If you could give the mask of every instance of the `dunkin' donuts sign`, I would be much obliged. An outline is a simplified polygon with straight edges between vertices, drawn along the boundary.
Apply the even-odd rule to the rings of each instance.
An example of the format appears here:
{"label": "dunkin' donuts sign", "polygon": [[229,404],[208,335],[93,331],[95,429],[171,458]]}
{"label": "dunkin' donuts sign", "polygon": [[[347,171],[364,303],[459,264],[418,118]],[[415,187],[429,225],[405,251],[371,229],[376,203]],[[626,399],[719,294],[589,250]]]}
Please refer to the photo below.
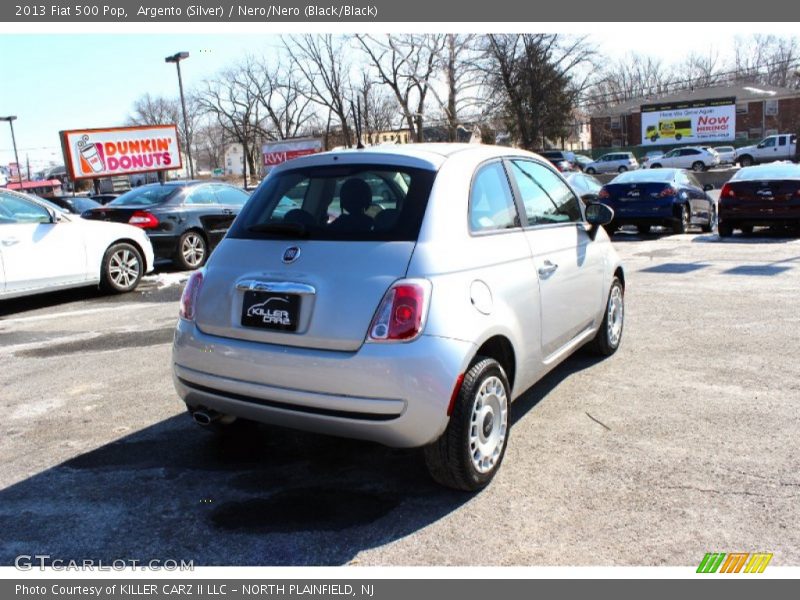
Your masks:
{"label": "dunkin' donuts sign", "polygon": [[175,125],[157,125],[153,126],[131,127],[61,131],[61,138],[65,161],[73,180],[104,177],[163,170],[180,169],[182,165],[176,129]]}

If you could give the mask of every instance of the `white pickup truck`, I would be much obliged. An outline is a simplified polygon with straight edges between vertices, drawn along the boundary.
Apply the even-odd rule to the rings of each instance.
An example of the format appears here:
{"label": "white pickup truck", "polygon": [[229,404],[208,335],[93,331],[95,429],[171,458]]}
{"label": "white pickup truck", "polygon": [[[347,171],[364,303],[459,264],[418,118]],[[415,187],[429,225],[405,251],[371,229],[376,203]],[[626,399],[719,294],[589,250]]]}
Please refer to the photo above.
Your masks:
{"label": "white pickup truck", "polygon": [[771,162],[778,160],[794,160],[796,155],[796,134],[785,133],[769,136],[760,141],[757,145],[741,147],[736,150],[735,158],[735,162],[745,167],[755,164]]}

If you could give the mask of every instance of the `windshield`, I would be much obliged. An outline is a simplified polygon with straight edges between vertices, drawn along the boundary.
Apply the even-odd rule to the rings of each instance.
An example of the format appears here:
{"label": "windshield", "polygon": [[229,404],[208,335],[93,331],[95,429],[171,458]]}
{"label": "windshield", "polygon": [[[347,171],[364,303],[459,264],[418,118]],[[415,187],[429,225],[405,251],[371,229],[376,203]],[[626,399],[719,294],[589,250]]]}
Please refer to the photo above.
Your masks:
{"label": "windshield", "polygon": [[645,170],[630,171],[624,172],[613,179],[611,183],[615,184],[632,183],[667,183],[673,181],[675,173],[674,169],[643,169]]}
{"label": "windshield", "polygon": [[800,179],[800,165],[789,163],[778,163],[750,168],[742,169],[735,174],[730,181],[774,180]]}
{"label": "windshield", "polygon": [[343,165],[332,167],[311,167],[282,172],[268,178],[251,197],[230,233],[232,238],[296,238],[326,240],[357,240],[416,241],[435,175],[432,171],[386,165]]}
{"label": "windshield", "polygon": [[173,185],[160,185],[148,185],[137,188],[123,194],[108,204],[108,206],[149,206],[163,202],[175,192],[180,187]]}

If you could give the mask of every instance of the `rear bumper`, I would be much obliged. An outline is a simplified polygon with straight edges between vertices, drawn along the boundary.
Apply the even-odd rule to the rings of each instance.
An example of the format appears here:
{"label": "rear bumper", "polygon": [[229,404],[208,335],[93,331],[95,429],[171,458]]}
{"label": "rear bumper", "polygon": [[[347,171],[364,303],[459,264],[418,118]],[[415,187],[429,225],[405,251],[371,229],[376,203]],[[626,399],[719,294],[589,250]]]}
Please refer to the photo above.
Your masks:
{"label": "rear bumper", "polygon": [[719,221],[748,226],[769,225],[800,225],[800,201],[793,202],[776,202],[755,206],[751,203],[738,205],[722,204],[719,208]]}
{"label": "rear bumper", "polygon": [[616,202],[612,207],[614,210],[614,222],[619,224],[662,223],[672,223],[678,219],[674,211],[674,206],[672,202],[662,202],[654,201],[649,203],[633,202]]}
{"label": "rear bumper", "polygon": [[212,336],[203,333],[192,323],[181,320],[177,326],[173,350],[173,379],[176,390],[190,409],[203,407],[255,421],[339,436],[369,440],[396,447],[418,447],[433,441],[441,435],[449,421],[446,412],[455,382],[466,369],[475,351],[473,343],[424,335],[408,344],[364,344],[356,353],[294,348]]}

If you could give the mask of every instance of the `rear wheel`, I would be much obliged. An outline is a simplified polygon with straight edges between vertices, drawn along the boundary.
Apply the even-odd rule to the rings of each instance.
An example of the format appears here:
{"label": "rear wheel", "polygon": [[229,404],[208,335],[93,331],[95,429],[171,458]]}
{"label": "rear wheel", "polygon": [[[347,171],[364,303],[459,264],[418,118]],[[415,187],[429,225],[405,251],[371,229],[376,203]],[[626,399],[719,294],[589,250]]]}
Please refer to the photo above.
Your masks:
{"label": "rear wheel", "polygon": [[101,275],[100,286],[104,291],[112,293],[123,293],[132,291],[137,287],[144,270],[142,256],[138,249],[129,243],[118,243],[109,247],[104,255],[101,267]]}
{"label": "rear wheel", "polygon": [[704,163],[700,161],[697,161],[692,164],[692,170],[696,172],[702,172],[705,168],[705,167]]}
{"label": "rear wheel", "polygon": [[637,230],[639,234],[645,234],[649,233],[651,229],[651,225],[641,225],[641,224],[636,226]]}
{"label": "rear wheel", "polygon": [[720,238],[724,238],[732,236],[733,232],[733,226],[729,223],[724,222],[720,221],[717,226],[718,234]]}
{"label": "rear wheel", "polygon": [[628,168],[624,166],[620,166],[618,169],[619,174],[620,173],[623,173],[627,171],[628,169]]}
{"label": "rear wheel", "polygon": [[591,167],[589,167],[584,171],[588,174],[595,174],[596,172],[595,168]]}
{"label": "rear wheel", "polygon": [[659,163],[653,163],[650,168],[660,168],[663,166]]}
{"label": "rear wheel", "polygon": [[677,220],[672,224],[673,233],[678,234],[682,234],[687,232],[690,226],[690,213],[688,208],[686,205],[682,205],[680,209],[680,213]]}
{"label": "rear wheel", "polygon": [[510,425],[509,417],[510,387],[503,368],[495,359],[477,356],[465,376],[446,430],[439,439],[424,448],[424,453],[427,467],[434,480],[447,487],[468,491],[476,491],[486,486],[500,468],[507,445]]}
{"label": "rear wheel", "polygon": [[619,278],[615,276],[610,289],[605,314],[602,324],[595,337],[590,343],[589,347],[595,353],[604,356],[609,356],[615,353],[620,344],[624,326],[624,289]]}
{"label": "rear wheel", "polygon": [[184,270],[193,270],[199,268],[205,263],[207,256],[207,244],[202,234],[194,230],[190,230],[181,235],[175,257],[175,263]]}
{"label": "rear wheel", "polygon": [[700,226],[703,233],[708,233],[712,232],[717,218],[716,215],[716,209],[712,206],[710,213],[708,224]]}
{"label": "rear wheel", "polygon": [[738,228],[742,231],[742,233],[746,235],[750,235],[753,233],[754,227],[751,225],[745,225]]}

